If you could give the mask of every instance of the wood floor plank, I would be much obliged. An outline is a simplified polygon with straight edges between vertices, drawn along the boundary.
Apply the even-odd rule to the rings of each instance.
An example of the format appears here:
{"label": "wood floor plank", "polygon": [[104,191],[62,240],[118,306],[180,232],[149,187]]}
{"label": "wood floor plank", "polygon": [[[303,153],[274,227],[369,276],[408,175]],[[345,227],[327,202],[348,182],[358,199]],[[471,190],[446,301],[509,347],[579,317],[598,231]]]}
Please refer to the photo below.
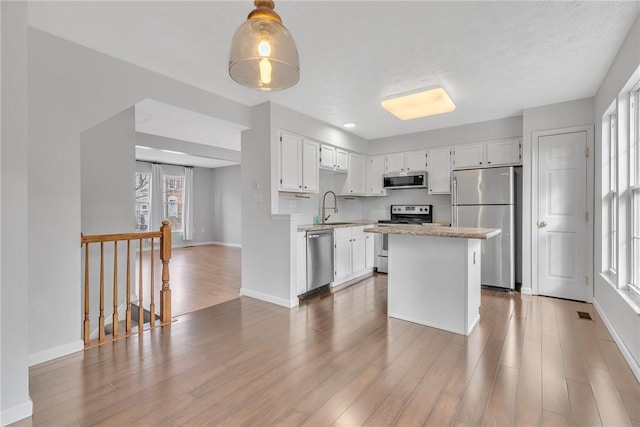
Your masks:
{"label": "wood floor plank", "polygon": [[[245,297],[180,316],[169,326],[29,368],[34,415],[16,426],[227,425],[293,425],[324,426],[336,424],[383,426],[510,425],[518,426],[577,425],[640,425],[640,387],[615,344],[601,328],[601,319],[593,314],[594,321],[577,320],[577,310],[593,312],[592,305],[491,290],[482,290],[481,322],[468,337],[386,317],[387,275],[378,275],[334,292],[322,292],[292,310]],[[231,277],[234,273],[224,270],[220,276]],[[202,283],[225,279],[213,276]]]}

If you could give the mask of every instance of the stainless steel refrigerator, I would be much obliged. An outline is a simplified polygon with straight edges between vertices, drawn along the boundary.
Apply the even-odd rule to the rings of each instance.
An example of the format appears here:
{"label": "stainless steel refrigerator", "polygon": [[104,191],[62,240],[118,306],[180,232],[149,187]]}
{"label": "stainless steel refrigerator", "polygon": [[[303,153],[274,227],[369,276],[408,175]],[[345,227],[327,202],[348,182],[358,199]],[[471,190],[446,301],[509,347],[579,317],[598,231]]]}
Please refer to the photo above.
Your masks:
{"label": "stainless steel refrigerator", "polygon": [[481,283],[484,285],[515,290],[515,174],[513,166],[492,168],[461,170],[452,171],[452,226],[466,227],[497,228],[502,230],[501,234],[493,238],[482,241],[481,266]]}

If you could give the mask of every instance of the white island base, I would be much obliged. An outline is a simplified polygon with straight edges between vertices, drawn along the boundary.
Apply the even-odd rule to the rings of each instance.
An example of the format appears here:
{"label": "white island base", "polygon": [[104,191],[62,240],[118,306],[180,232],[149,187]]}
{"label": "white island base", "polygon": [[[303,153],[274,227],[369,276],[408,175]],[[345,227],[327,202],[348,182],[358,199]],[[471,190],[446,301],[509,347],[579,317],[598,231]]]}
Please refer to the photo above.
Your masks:
{"label": "white island base", "polygon": [[419,236],[389,233],[388,242],[389,255],[388,260],[388,316],[468,336],[479,321],[480,294],[481,296],[480,270],[481,242],[477,239]]}

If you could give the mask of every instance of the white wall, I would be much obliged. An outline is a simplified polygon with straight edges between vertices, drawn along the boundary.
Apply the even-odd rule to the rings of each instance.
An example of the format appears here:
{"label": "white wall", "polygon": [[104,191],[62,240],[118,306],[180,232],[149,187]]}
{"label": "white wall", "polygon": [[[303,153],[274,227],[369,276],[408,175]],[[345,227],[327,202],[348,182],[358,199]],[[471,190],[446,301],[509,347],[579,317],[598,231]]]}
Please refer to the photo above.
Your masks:
{"label": "white wall", "polygon": [[522,136],[522,116],[507,118],[452,127],[371,140],[367,154],[376,154],[409,151],[435,147],[446,146],[514,137]]}
{"label": "white wall", "polygon": [[242,237],[242,198],[241,165],[231,166],[211,169],[210,178],[210,190],[211,224],[209,226],[212,231],[212,240],[219,243],[231,245],[241,245]]}
{"label": "white wall", "polygon": [[[1,263],[1,306],[0,336],[2,353],[0,358],[1,422],[5,425],[31,415],[32,409],[28,386],[28,336],[27,283],[28,279],[27,214],[27,114],[28,108],[27,87],[27,13],[26,2],[1,2],[1,48],[2,56],[1,83],[2,91],[1,110],[2,120],[0,161],[2,202],[0,243]],[[54,217],[45,222],[48,227],[56,227]],[[79,238],[76,234],[76,251]]]}
{"label": "white wall", "polygon": [[272,167],[274,150],[277,154],[277,132],[272,123],[272,104],[265,103],[252,108],[252,128],[242,132],[241,141],[242,160],[241,167],[242,195],[242,281],[241,294],[289,307],[297,304],[297,299],[292,298],[291,285],[295,277],[291,272],[295,273],[295,264],[290,256],[292,245],[291,241],[295,242],[295,218],[292,222],[290,215],[280,214],[272,214],[272,177],[277,175],[277,171]]}
{"label": "white wall", "polygon": [[[597,160],[595,166],[595,229],[594,262],[595,266],[594,289],[594,304],[605,322],[626,359],[632,368],[636,377],[640,382],[640,315],[629,304],[625,299],[624,291],[618,290],[601,275],[602,266],[601,257],[606,243],[600,236],[604,235],[605,228],[602,216],[602,170],[601,163],[602,139],[602,117],[608,107],[622,93],[628,92],[633,84],[640,80],[640,16],[632,27],[604,79],[594,99],[595,135],[595,152]],[[627,101],[623,99],[618,99],[622,103]]]}
{"label": "white wall", "polygon": [[[29,354],[47,354],[51,358],[75,351],[75,344],[80,337],[81,290],[79,236],[81,231],[80,180],[80,136],[81,132],[130,107],[142,99],[149,98],[245,126],[251,126],[250,109],[237,103],[69,42],[29,27],[29,57],[28,229],[29,291],[30,297],[28,315],[34,327],[28,332]],[[27,309],[25,304],[19,306],[21,310]]]}

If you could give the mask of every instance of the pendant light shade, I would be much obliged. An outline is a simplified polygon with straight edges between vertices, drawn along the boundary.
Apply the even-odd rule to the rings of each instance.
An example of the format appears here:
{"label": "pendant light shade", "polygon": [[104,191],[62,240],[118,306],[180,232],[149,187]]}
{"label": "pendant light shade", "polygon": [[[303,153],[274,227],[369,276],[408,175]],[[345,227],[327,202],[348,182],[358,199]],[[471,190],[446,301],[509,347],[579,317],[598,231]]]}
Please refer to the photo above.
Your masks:
{"label": "pendant light shade", "polygon": [[246,22],[242,23],[235,33],[232,42],[229,61],[229,75],[238,83],[245,86],[266,91],[285,89],[296,84],[299,79],[299,62],[297,49],[294,40],[289,32],[282,24],[281,18],[274,10],[274,1],[257,1],[253,4],[257,7],[249,15]]}

